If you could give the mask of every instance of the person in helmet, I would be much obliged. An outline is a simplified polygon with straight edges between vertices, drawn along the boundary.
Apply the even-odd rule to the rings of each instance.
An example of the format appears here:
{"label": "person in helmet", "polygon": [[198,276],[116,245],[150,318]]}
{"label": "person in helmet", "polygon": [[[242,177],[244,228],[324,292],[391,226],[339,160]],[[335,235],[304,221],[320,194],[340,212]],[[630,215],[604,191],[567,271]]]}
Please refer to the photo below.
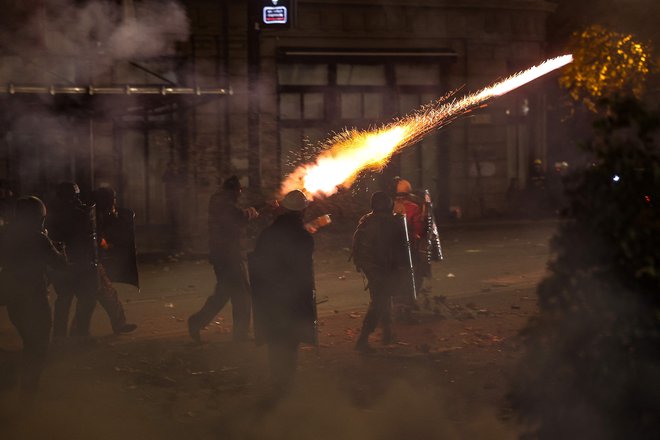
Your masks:
{"label": "person in helmet", "polygon": [[67,262],[65,254],[57,249],[49,238],[45,229],[46,207],[39,198],[32,196],[18,199],[16,203],[15,220],[4,227],[0,233],[0,265],[2,269],[2,288],[5,293],[5,302],[10,320],[17,330],[23,342],[23,356],[20,387],[25,396],[30,399],[34,397],[45,362],[49,344],[52,319],[48,296],[47,268],[61,270],[66,268]]}
{"label": "person in helmet", "polygon": [[[99,187],[92,193],[96,208],[97,239],[99,244],[99,263],[98,268],[99,280],[98,301],[109,317],[113,333],[117,335],[134,331],[138,326],[132,323],[128,323],[123,305],[109,275],[113,266],[120,265],[127,259],[135,256],[134,238],[132,226],[134,214],[131,210],[122,209],[122,216],[117,205],[116,193],[114,189],[109,187]],[[133,271],[137,274],[137,268]]]}
{"label": "person in helmet", "polygon": [[356,344],[356,349],[362,352],[368,352],[372,350],[368,342],[369,335],[373,333],[379,323],[382,325],[383,334],[382,341],[385,345],[390,344],[393,338],[391,324],[391,310],[392,296],[396,294],[397,281],[405,272],[408,266],[406,240],[401,220],[392,212],[393,206],[393,201],[385,192],[377,191],[371,196],[371,205],[372,211],[361,218],[353,237],[353,252],[352,257],[356,268],[366,276],[371,300],[363,322],[362,329]]}
{"label": "person in helmet", "polygon": [[257,218],[259,214],[254,207],[242,208],[237,204],[242,192],[242,186],[237,176],[232,176],[223,181],[221,189],[210,198],[208,214],[210,259],[216,276],[216,282],[214,293],[208,297],[202,309],[189,317],[188,322],[189,333],[192,339],[199,342],[201,338],[200,332],[219,313],[230,299],[232,304],[233,332],[233,339],[238,342],[247,340],[250,321],[250,302],[249,285],[242,252],[241,239],[248,222]]}
{"label": "person in helmet", "polygon": [[[396,178],[396,192],[393,209],[394,213],[402,215],[406,218],[414,276],[415,290],[421,292],[424,277],[429,275],[431,267],[428,267],[426,243],[426,214],[423,200],[415,193],[409,181],[401,178]],[[412,316],[412,311],[416,307],[415,300],[411,295],[400,295],[394,296],[394,303],[397,319],[402,322],[415,323],[416,319]]]}
{"label": "person in helmet", "polygon": [[[50,207],[46,221],[47,228],[52,239],[65,244],[70,265],[66,271],[53,276],[53,283],[57,296],[55,303],[53,337],[60,340],[71,335],[85,340],[90,337],[91,318],[97,301],[98,279],[98,253],[96,233],[95,208],[81,202],[79,186],[72,182],[62,182],[56,186],[56,199]],[[76,301],[75,315],[69,333],[69,314],[74,297]]]}
{"label": "person in helmet", "polygon": [[268,347],[268,356],[273,390],[277,395],[288,392],[295,375],[299,343],[316,343],[316,318],[315,287],[313,267],[314,240],[312,234],[305,228],[303,220],[308,201],[303,192],[295,190],[288,193],[280,203],[281,211],[272,224],[259,235],[254,252],[250,256],[250,277],[252,285],[255,313],[255,336],[258,343],[266,343]]}

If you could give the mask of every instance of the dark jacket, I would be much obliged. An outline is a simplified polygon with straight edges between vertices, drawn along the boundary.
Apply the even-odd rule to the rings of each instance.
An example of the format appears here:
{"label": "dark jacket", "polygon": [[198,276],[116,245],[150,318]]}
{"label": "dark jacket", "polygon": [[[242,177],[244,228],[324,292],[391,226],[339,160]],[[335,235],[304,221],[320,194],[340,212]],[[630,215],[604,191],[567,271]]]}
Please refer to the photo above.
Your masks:
{"label": "dark jacket", "polygon": [[240,256],[241,250],[241,240],[244,228],[248,221],[249,217],[245,209],[240,208],[235,200],[235,196],[233,192],[228,190],[220,190],[212,195],[209,204],[208,216],[209,238],[209,245],[211,258],[222,256]]}
{"label": "dark jacket", "polygon": [[64,202],[58,201],[49,207],[46,225],[49,236],[53,241],[63,242],[66,246],[68,260],[78,269],[96,268],[98,256],[97,251],[95,210],[94,206],[89,207],[78,202]]}
{"label": "dark jacket", "polygon": [[408,265],[405,233],[401,218],[389,211],[383,212],[370,212],[361,218],[353,237],[353,259],[357,269],[369,275],[378,273],[395,271],[404,268]]}
{"label": "dark jacket", "polygon": [[37,230],[27,229],[19,224],[11,224],[0,229],[0,263],[3,273],[3,289],[12,290],[18,299],[37,296],[46,296],[48,283],[46,276],[47,267],[54,269],[65,269],[67,264],[66,257],[63,252],[59,252],[45,233]]}
{"label": "dark jacket", "polygon": [[255,250],[250,256],[250,273],[255,311],[255,332],[258,340],[265,340],[269,342],[285,339],[299,342],[316,343],[316,312],[313,261],[314,242],[311,234],[304,228],[302,219],[294,213],[286,213],[276,218],[273,224],[264,230],[258,238]]}

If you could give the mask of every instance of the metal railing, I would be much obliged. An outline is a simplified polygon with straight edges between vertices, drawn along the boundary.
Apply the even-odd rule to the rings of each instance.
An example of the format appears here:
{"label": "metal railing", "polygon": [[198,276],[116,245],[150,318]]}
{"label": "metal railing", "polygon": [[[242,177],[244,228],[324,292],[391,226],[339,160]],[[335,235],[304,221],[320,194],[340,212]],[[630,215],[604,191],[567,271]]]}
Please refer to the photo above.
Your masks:
{"label": "metal railing", "polygon": [[0,87],[0,95],[37,94],[45,94],[56,95],[60,94],[77,95],[180,95],[228,95],[232,94],[231,89],[216,87],[186,87],[135,85],[111,86],[94,86],[90,85],[86,86],[36,85],[19,85],[11,83]]}

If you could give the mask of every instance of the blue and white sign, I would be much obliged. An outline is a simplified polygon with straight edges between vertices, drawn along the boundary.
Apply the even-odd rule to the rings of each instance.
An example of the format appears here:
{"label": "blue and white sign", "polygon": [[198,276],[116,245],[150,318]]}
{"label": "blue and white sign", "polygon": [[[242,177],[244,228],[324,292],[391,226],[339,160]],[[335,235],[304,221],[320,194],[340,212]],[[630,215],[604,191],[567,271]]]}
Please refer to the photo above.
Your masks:
{"label": "blue and white sign", "polygon": [[264,6],[263,9],[263,23],[267,25],[270,24],[288,24],[288,9],[284,6]]}
{"label": "blue and white sign", "polygon": [[295,0],[260,0],[261,18],[261,23],[262,29],[266,29],[270,28],[275,29],[284,29],[290,27],[295,16],[294,10],[295,6]]}

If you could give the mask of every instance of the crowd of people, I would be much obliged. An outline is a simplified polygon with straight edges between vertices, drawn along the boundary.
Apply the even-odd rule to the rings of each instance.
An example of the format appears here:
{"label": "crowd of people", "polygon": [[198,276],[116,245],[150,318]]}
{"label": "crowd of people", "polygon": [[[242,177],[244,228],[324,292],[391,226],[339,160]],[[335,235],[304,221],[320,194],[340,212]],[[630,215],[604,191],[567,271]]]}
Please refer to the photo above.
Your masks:
{"label": "crowd of people", "polygon": [[[81,342],[90,341],[90,322],[97,302],[103,307],[116,334],[132,332],[138,326],[128,322],[113,282],[124,282],[140,286],[135,257],[134,213],[118,206],[115,191],[106,187],[96,189],[89,203],[82,203],[78,186],[70,181],[57,185],[56,198],[48,207],[35,196],[18,198],[12,206],[2,203],[0,226],[0,253],[1,301],[23,341],[23,361],[21,388],[27,397],[35,395],[50,342],[60,343],[70,337]],[[243,187],[235,175],[223,181],[209,202],[209,256],[216,278],[216,286],[199,311],[190,316],[187,323],[190,337],[200,343],[202,329],[209,324],[228,302],[232,303],[233,341],[247,342],[252,320],[255,343],[267,345],[273,390],[280,394],[289,390],[295,375],[298,349],[301,343],[315,344],[317,319],[313,263],[314,237],[320,223],[305,223],[305,212],[309,204],[308,197],[300,190],[291,191],[278,202],[271,203],[260,210],[239,205]],[[371,299],[355,349],[363,353],[373,351],[368,339],[379,324],[383,326],[383,344],[393,342],[392,323],[392,305],[401,317],[410,320],[423,277],[429,275],[435,227],[431,206],[403,179],[398,179],[395,197],[379,190],[371,196],[371,212],[361,218],[354,234],[352,258],[356,267],[366,278]],[[254,249],[246,255],[241,237],[249,223],[265,214],[273,219],[259,235]],[[56,295],[52,313],[48,299],[48,285],[53,285]],[[76,305],[72,320],[69,316],[74,298]]]}
{"label": "crowd of people", "polygon": [[[247,255],[248,267],[244,264],[244,250],[241,245],[241,236],[248,223],[260,217],[260,212],[253,207],[240,207],[239,200],[243,189],[238,178],[233,176],[223,182],[219,191],[212,196],[209,205],[209,242],[210,258],[216,277],[216,287],[200,310],[188,318],[188,329],[192,340],[201,341],[201,331],[228,302],[232,303],[233,327],[233,341],[247,340],[252,315],[255,339],[258,344],[267,344],[273,387],[281,391],[287,389],[293,379],[299,343],[316,343],[316,305],[313,266],[314,234],[318,225],[303,221],[309,200],[299,189],[286,194],[279,204],[266,206],[265,210],[276,217],[259,236],[254,250]],[[397,179],[395,198],[380,190],[371,196],[371,211],[360,220],[354,235],[352,257],[357,270],[365,275],[371,299],[356,347],[362,353],[373,351],[368,339],[379,323],[383,326],[383,344],[392,343],[392,303],[399,318],[409,323],[414,322],[412,315],[418,290],[422,290],[422,279],[430,274],[430,260],[441,255],[430,201],[415,193],[407,179]]]}
{"label": "crowd of people", "polygon": [[[116,280],[138,285],[133,228],[133,211],[117,207],[115,190],[105,187],[96,189],[88,205],[81,200],[79,186],[72,182],[61,182],[56,188],[54,200],[47,207],[42,200],[34,196],[21,197],[14,200],[11,193],[4,194],[0,222],[0,304],[5,305],[11,321],[16,328],[23,342],[23,362],[20,387],[26,400],[32,399],[35,395],[50,342],[62,345],[69,338],[83,345],[92,342],[90,335],[91,318],[98,301],[109,317],[114,334],[133,332],[138,326],[127,321],[124,308],[113,285],[112,275],[116,274]],[[53,312],[48,299],[48,285],[53,285],[56,294]],[[72,319],[69,314],[75,298],[75,311]],[[129,268],[121,267],[129,260]]]}

